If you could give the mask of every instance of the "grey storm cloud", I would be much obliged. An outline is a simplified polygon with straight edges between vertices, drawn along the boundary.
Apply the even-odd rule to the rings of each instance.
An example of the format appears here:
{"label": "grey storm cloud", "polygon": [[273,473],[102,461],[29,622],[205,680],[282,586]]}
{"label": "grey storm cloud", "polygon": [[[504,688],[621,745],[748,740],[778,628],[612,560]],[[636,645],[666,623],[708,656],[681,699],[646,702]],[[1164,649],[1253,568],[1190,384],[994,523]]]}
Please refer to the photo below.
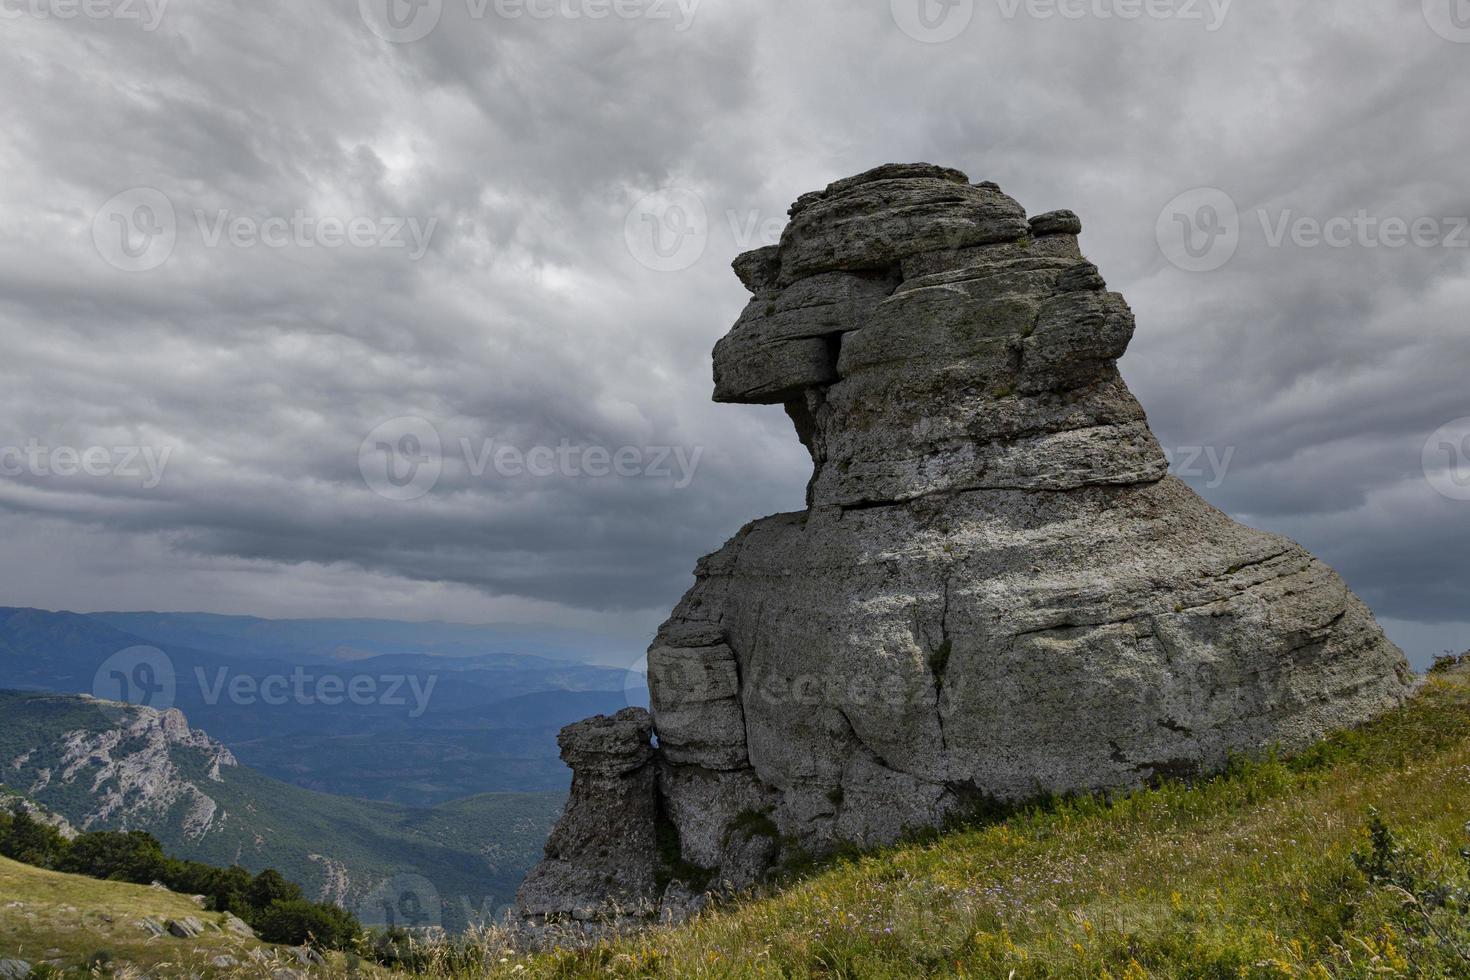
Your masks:
{"label": "grey storm cloud", "polygon": [[[1420,646],[1469,622],[1470,502],[1436,492],[1421,463],[1431,432],[1470,413],[1469,240],[1390,246],[1354,231],[1343,246],[1278,232],[1343,216],[1443,222],[1470,214],[1460,94],[1470,73],[1470,41],[1435,4],[1178,2],[991,0],[796,3],[777,0],[578,0],[118,1],[107,16],[60,17],[67,4],[26,0],[0,18],[4,183],[0,187],[0,446],[169,452],[156,486],[94,456],[97,474],[10,466],[0,476],[0,530],[13,549],[0,602],[78,608],[154,606],[268,613],[561,617],[639,634],[679,597],[695,561],[755,516],[800,506],[809,464],[780,409],[710,405],[709,351],[745,302],[729,259],[773,239],[795,195],[885,161],[933,160],[995,181],[1034,212],[1069,206],[1084,217],[1083,247],[1136,310],[1140,330],[1123,369],[1187,480],[1236,517],[1302,539]],[[698,453],[693,472],[504,474],[481,453],[565,446]],[[1220,191],[1238,218],[1233,254],[1216,268],[1191,272],[1170,259],[1171,201],[1194,221],[1197,188]],[[432,486],[406,500],[375,491],[361,461],[384,430],[394,448],[418,419],[440,440]],[[698,202],[696,252],[668,258],[638,240],[646,201]],[[163,257],[143,234],[171,216],[172,240]]]}

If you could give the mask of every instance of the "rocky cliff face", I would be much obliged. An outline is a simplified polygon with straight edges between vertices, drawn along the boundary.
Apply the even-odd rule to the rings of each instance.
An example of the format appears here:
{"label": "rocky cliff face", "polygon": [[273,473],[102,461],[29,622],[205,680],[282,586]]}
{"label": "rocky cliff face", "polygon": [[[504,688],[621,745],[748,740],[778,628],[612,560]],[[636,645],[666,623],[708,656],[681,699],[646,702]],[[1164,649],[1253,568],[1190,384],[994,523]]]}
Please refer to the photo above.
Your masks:
{"label": "rocky cliff face", "polygon": [[563,822],[519,897],[527,916],[596,919],[610,908],[681,911],[690,892],[710,883],[748,886],[791,852],[824,853],[844,843],[880,845],[986,800],[1105,790],[1221,768],[1230,752],[1306,745],[1330,729],[1359,723],[1401,700],[1412,682],[1405,661],[1339,576],[1290,540],[1236,524],[1176,479],[1116,366],[1135,330],[1131,310],[1078,251],[1079,218],[1066,210],[1030,217],[995,185],[933,165],[885,166],[799,198],[779,245],[740,256],[734,268],[754,297],[714,353],[716,401],[783,404],[814,461],[806,511],[758,519],[697,567],[697,582],[658,633],[649,654],[652,719],[632,711],[570,727],[562,743],[576,782]]}
{"label": "rocky cliff face", "polygon": [[178,813],[185,836],[194,840],[203,837],[213,825],[220,808],[207,790],[181,770],[174,756],[177,749],[194,750],[205,771],[205,781],[221,782],[221,767],[235,767],[238,763],[230,751],[201,731],[192,729],[179,709],[160,711],[148,707],[119,704],[110,709],[117,719],[117,726],[103,729],[78,729],[64,733],[46,763],[36,762],[34,749],[10,761],[6,769],[13,775],[27,773],[32,781],[22,788],[27,794],[66,791],[70,798],[85,800],[85,812],[76,816],[82,831],[114,826],[145,827]]}

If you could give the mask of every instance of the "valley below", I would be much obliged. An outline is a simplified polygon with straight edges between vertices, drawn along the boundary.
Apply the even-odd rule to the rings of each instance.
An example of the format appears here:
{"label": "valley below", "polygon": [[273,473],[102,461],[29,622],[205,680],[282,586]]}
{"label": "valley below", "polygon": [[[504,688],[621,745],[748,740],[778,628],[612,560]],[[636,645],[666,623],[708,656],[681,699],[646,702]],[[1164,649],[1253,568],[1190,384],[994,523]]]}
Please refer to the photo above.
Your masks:
{"label": "valley below", "polygon": [[[364,621],[274,621],[195,614],[77,614],[6,608],[0,621],[0,788],[79,830],[147,830],[177,857],[256,871],[275,867],[315,899],[338,904],[371,923],[441,926],[452,932],[497,918],[536,859],[565,799],[571,775],[557,756],[556,733],[563,724],[645,698],[640,676],[606,664],[569,658],[603,656],[574,634],[536,639],[513,630]],[[535,654],[493,649],[504,642]]]}

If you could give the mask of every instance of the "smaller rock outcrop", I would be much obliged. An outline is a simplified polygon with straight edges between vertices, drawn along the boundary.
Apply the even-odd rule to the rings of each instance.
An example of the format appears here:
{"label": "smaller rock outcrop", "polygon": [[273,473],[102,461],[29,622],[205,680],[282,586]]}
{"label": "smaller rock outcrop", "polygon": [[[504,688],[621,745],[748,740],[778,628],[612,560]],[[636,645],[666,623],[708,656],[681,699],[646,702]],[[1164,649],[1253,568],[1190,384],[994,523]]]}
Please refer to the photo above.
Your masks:
{"label": "smaller rock outcrop", "polygon": [[625,915],[648,917],[657,901],[660,883],[658,877],[656,774],[653,765],[652,718],[644,709],[628,708],[612,716],[598,716],[564,728],[558,738],[561,758],[573,770],[573,783],[565,811],[546,844],[545,860],[526,878],[517,895],[517,905],[531,922],[569,914],[578,921],[615,920]]}

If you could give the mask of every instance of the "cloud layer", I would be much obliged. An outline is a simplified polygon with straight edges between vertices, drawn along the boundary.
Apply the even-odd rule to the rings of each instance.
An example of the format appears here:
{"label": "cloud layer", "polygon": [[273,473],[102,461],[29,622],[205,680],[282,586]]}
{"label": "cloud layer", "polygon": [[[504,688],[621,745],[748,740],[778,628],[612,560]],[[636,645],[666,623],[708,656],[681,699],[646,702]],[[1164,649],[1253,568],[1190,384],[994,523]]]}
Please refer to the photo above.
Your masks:
{"label": "cloud layer", "polygon": [[[245,0],[115,1],[104,16],[62,18],[63,3],[6,6],[0,245],[0,451],[0,531],[12,548],[0,602],[76,608],[202,608],[281,615],[348,614],[571,621],[628,636],[630,649],[686,587],[693,563],[754,516],[800,507],[809,465],[780,410],[710,405],[709,351],[744,303],[728,263],[738,252],[773,240],[795,195],[884,161],[933,160],[997,182],[1033,212],[1068,206],[1084,217],[1083,248],[1135,308],[1140,330],[1123,368],[1184,477],[1239,519],[1293,535],[1340,568],[1421,662],[1432,647],[1470,644],[1464,555],[1470,550],[1470,443],[1430,435],[1470,413],[1469,234],[1453,227],[1470,209],[1460,104],[1470,45],[1437,5],[1318,2],[1295,5],[1109,0],[896,0],[843,5],[675,0],[344,0],[307,4]],[[1216,242],[1197,188],[1222,191],[1236,230]],[[1435,232],[1396,246],[1385,221],[1435,220]],[[1205,254],[1208,271],[1186,271],[1175,229]],[[152,481],[144,450],[167,463]]]}

